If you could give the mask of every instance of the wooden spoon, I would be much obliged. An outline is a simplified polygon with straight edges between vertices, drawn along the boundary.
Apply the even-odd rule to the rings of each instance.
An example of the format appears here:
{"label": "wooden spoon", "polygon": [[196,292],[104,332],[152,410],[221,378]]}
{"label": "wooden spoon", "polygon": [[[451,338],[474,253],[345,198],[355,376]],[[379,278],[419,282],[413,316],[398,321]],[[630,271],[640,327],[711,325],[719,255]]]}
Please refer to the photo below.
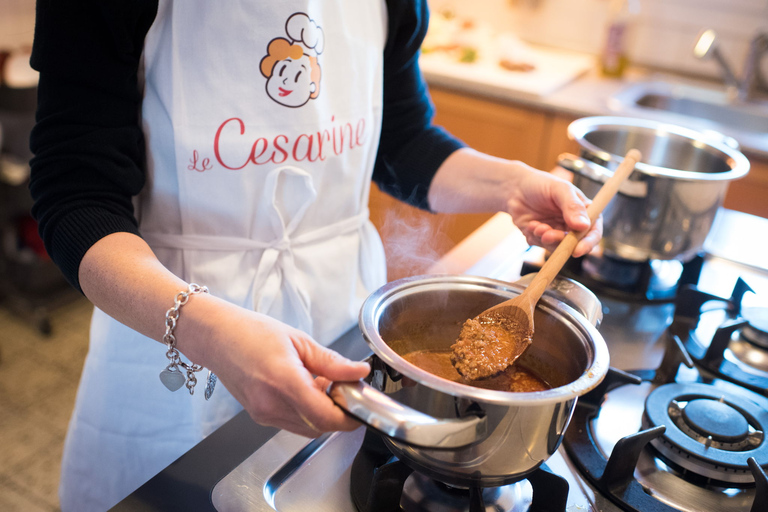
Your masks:
{"label": "wooden spoon", "polygon": [[[476,317],[465,322],[457,341],[452,347],[451,361],[461,375],[468,379],[473,380],[493,376],[505,370],[520,356],[531,343],[534,330],[534,314],[535,306],[546,289],[570,257],[578,242],[589,230],[578,232],[570,231],[548,258],[532,281],[520,295],[488,309]],[[603,185],[587,208],[589,218],[593,224],[609,202],[617,192],[621,184],[630,174],[642,157],[638,149],[631,149],[609,179]]]}

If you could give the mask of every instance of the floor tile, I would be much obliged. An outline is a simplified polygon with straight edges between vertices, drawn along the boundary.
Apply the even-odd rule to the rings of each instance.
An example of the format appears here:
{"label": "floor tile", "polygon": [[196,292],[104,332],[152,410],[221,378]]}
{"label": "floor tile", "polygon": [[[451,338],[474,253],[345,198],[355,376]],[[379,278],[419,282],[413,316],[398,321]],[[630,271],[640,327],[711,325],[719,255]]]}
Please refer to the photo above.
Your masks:
{"label": "floor tile", "polygon": [[60,462],[64,439],[88,345],[88,331],[92,309],[91,305],[84,297],[74,295],[72,300],[46,312],[52,330],[46,336],[29,317],[0,303],[0,440],[0,512],[58,512],[58,483],[60,472]]}
{"label": "floor tile", "polygon": [[19,488],[12,482],[0,477],[0,510],[7,512],[56,512],[60,509],[57,505],[53,506],[40,499],[35,496],[31,495],[24,489]]}
{"label": "floor tile", "polygon": [[58,488],[60,472],[60,464],[63,447],[62,442],[56,441],[41,448],[35,453],[30,455],[26,461],[17,468],[12,475],[6,475],[6,478],[20,490],[23,490],[25,494],[54,509],[58,507]]}
{"label": "floor tile", "polygon": [[61,442],[61,437],[51,426],[49,422],[40,422],[29,412],[29,408],[3,407],[0,419],[0,439],[4,439],[0,446],[0,458],[3,462],[0,466],[0,475],[6,475],[11,474],[32,455],[36,453],[43,447],[49,446],[56,441]]}

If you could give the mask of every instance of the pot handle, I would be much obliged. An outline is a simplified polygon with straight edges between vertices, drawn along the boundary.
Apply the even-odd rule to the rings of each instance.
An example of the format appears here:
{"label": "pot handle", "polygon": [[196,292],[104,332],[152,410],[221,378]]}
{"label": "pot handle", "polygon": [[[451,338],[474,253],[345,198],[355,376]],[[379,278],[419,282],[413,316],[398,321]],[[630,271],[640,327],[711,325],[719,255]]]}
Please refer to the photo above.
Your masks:
{"label": "pot handle", "polygon": [[339,407],[365,424],[390,437],[410,445],[426,448],[440,448],[447,449],[464,447],[485,438],[487,429],[485,417],[474,416],[458,419],[437,419],[402,404],[361,380],[353,382],[334,382],[329,386],[327,393]]}
{"label": "pot handle", "polygon": [[741,150],[739,142],[735,139],[720,132],[713,130],[704,130],[700,132],[703,137],[715,143],[723,144],[727,146],[732,149],[739,151]]}
{"label": "pot handle", "polygon": [[[558,158],[558,165],[562,168],[596,182],[604,183],[614,174],[607,168],[569,153],[563,153]],[[643,198],[647,196],[647,184],[643,181],[638,181],[632,180],[630,174],[630,179],[624,179],[617,192],[625,196],[639,198]]]}

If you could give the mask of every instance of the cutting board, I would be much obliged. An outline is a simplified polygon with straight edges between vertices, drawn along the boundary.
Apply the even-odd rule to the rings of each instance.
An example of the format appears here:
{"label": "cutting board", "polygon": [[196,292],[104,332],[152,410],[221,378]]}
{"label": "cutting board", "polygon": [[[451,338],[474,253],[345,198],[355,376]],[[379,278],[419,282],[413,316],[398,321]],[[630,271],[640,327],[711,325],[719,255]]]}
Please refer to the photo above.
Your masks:
{"label": "cutting board", "polygon": [[531,48],[532,59],[535,69],[530,71],[510,71],[502,68],[493,62],[460,63],[445,53],[436,52],[424,54],[420,57],[420,65],[427,80],[436,85],[470,88],[475,91],[497,96],[514,95],[515,97],[526,96],[533,98],[541,98],[546,97],[594,67],[597,61],[593,55],[540,47]]}

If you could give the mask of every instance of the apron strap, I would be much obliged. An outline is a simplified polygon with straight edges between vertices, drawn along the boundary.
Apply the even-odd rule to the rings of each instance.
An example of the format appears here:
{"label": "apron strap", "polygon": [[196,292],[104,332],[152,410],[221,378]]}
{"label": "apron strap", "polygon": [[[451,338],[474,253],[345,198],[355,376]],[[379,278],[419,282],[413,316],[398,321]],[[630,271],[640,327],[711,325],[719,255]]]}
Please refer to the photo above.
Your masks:
{"label": "apron strap", "polygon": [[350,217],[307,233],[290,238],[285,236],[277,238],[267,242],[245,238],[213,235],[177,234],[165,234],[149,232],[142,232],[140,236],[153,248],[229,252],[274,249],[282,251],[295,247],[309,245],[321,241],[329,240],[333,237],[351,233],[361,228],[369,218],[369,210],[366,208],[356,216]]}
{"label": "apron strap", "polygon": [[[365,207],[359,214],[299,235],[293,235],[311,203],[315,200],[316,194],[311,182],[311,176],[303,170],[292,166],[286,166],[271,171],[266,179],[266,200],[270,206],[270,220],[277,235],[271,240],[267,241],[238,237],[212,235],[142,232],[142,236],[153,249],[163,248],[167,249],[236,252],[243,251],[263,251],[252,284],[254,309],[259,312],[269,313],[277,296],[282,289],[296,314],[297,322],[294,326],[308,333],[312,332],[312,322],[309,296],[299,287],[293,251],[295,247],[306,246],[329,240],[341,235],[349,234],[362,229],[369,217],[369,210]],[[298,193],[305,198],[290,215],[280,209],[277,198],[280,176],[284,173],[298,177],[303,183],[303,189]]]}

